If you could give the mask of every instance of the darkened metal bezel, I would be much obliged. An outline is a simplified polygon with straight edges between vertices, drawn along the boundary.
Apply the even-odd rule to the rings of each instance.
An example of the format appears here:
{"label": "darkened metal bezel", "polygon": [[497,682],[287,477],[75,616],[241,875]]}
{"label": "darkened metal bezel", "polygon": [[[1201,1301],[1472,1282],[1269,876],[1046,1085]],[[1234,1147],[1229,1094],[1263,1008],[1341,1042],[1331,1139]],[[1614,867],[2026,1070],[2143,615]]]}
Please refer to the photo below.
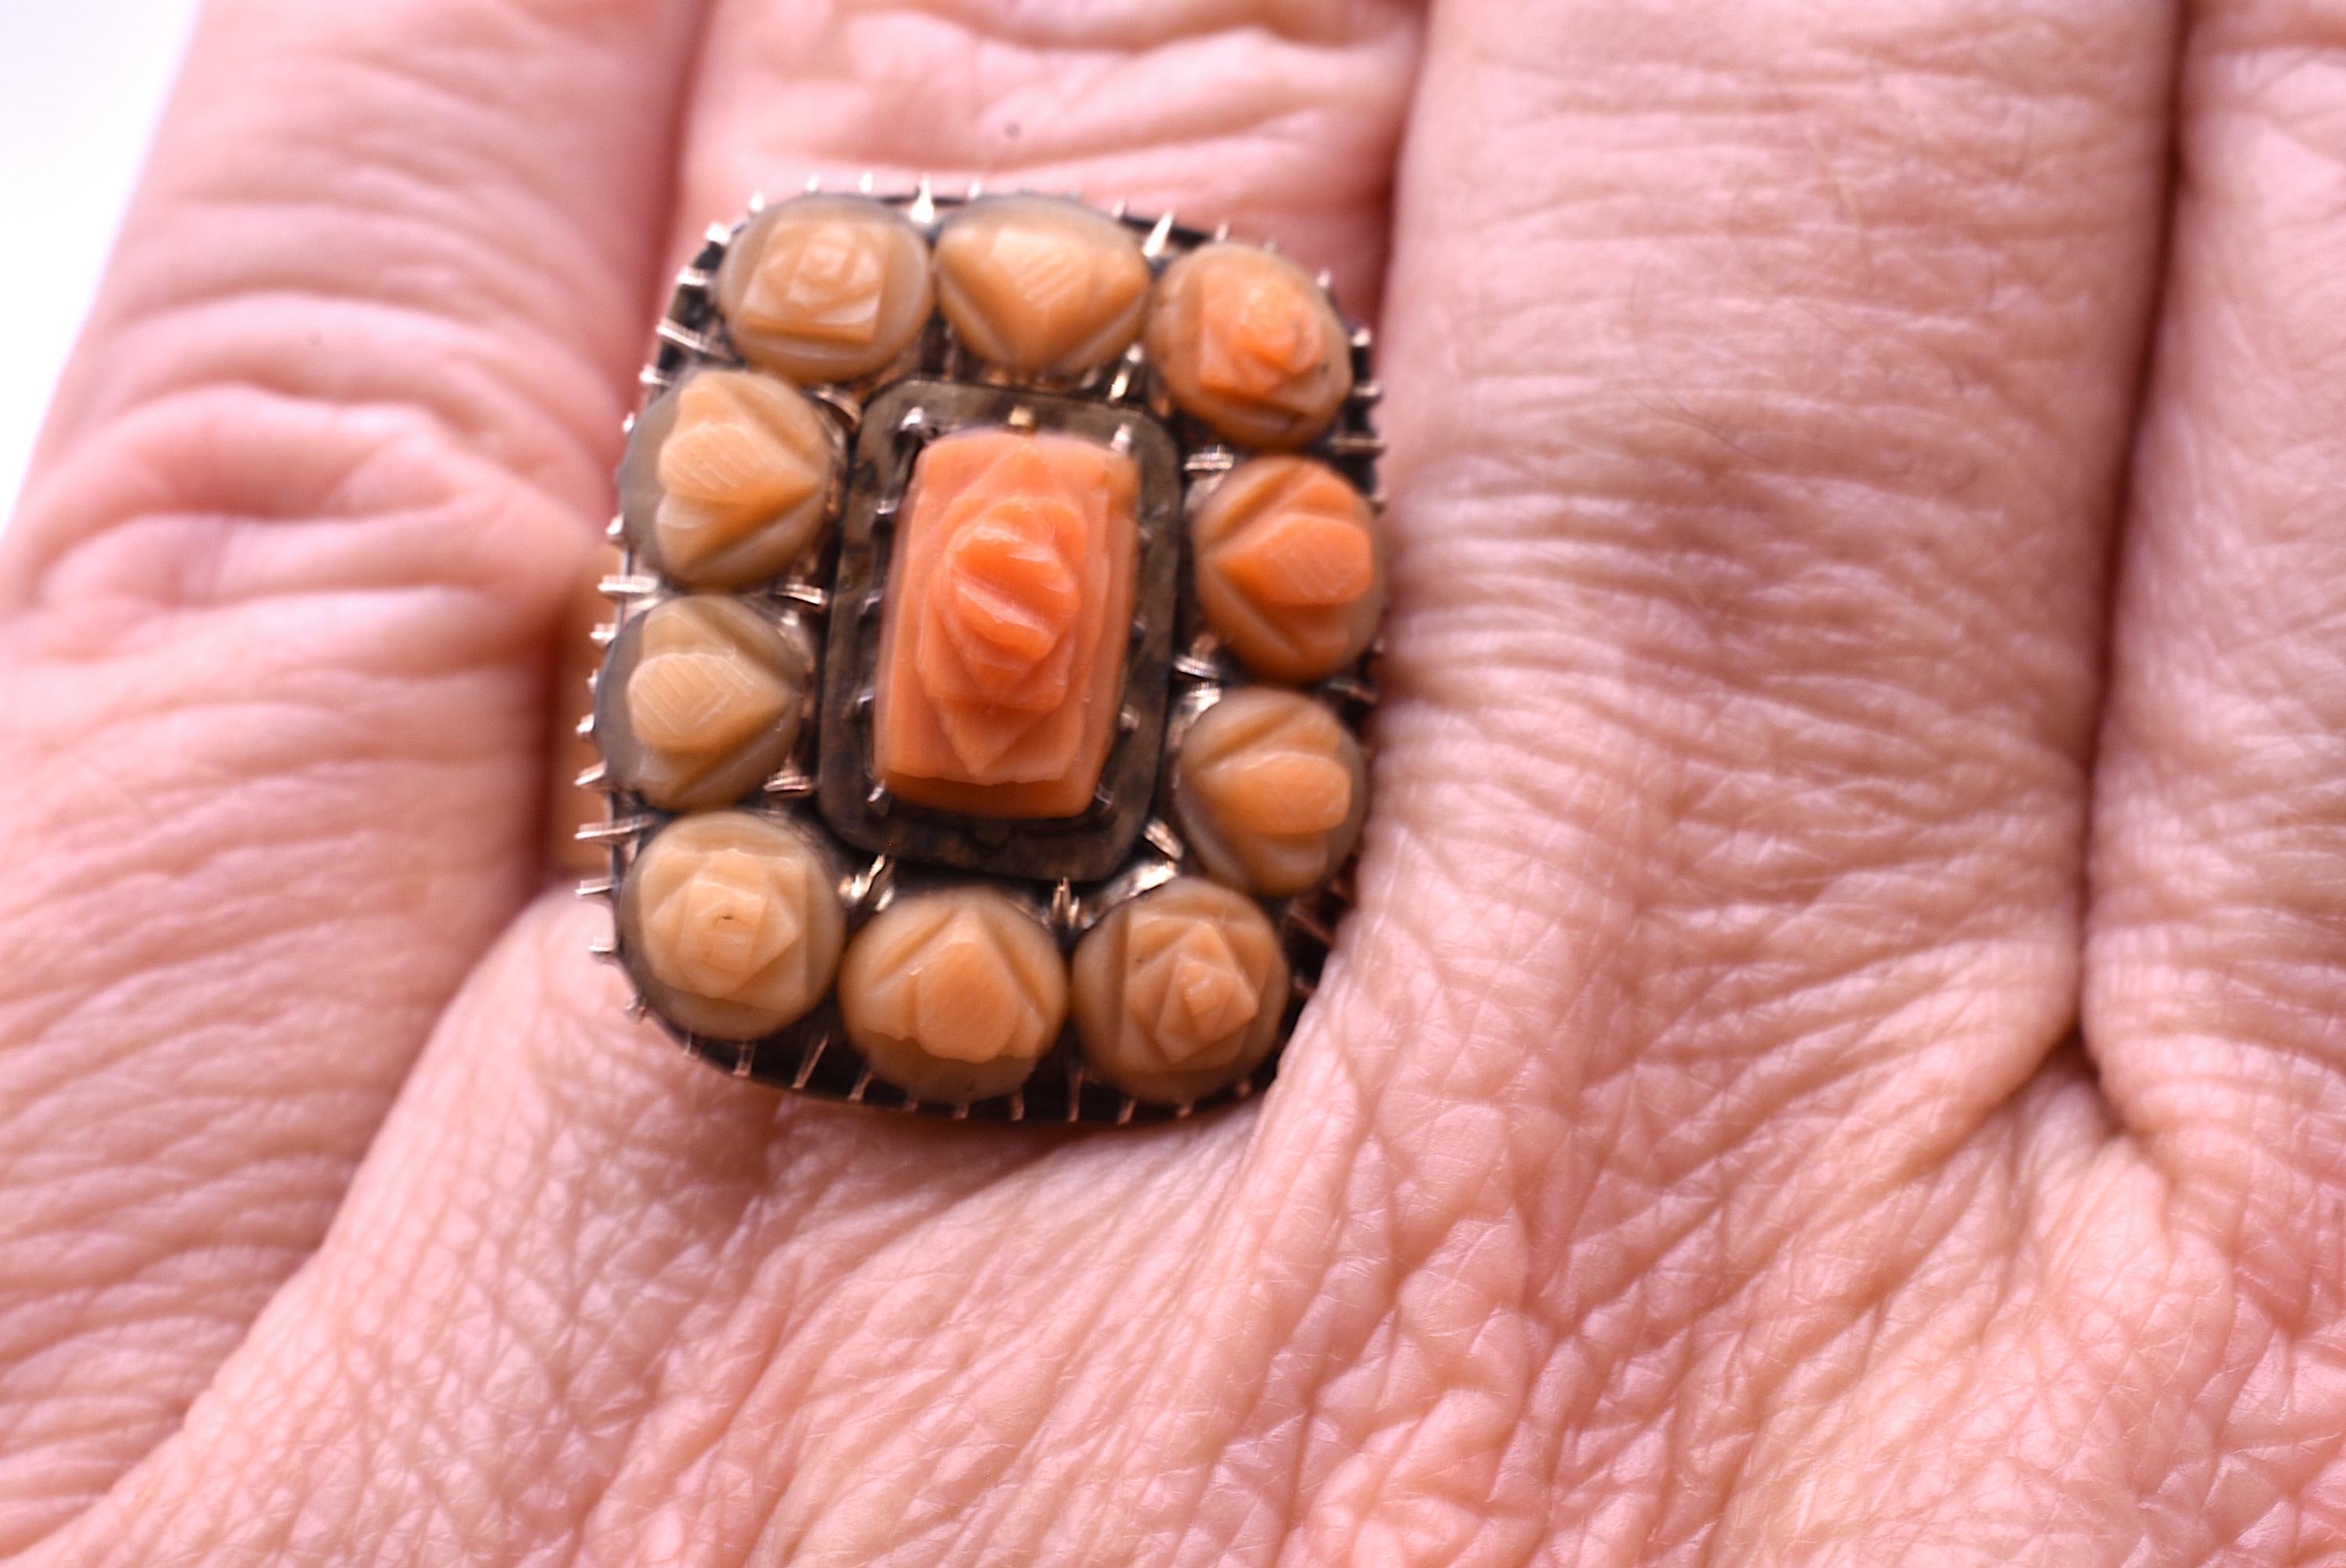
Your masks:
{"label": "darkened metal bezel", "polygon": [[[1127,857],[1149,814],[1163,737],[1180,565],[1182,487],[1179,453],[1168,431],[1142,409],[1005,387],[916,378],[890,385],[866,407],[850,472],[823,675],[817,799],[823,820],[841,840],[862,850],[961,871],[1035,881],[1092,881],[1110,875]],[[1139,473],[1134,604],[1117,728],[1091,808],[1070,819],[998,820],[925,808],[890,797],[876,779],[873,764],[873,687],[899,507],[922,447],[957,431],[1004,427],[1069,434],[1130,453]]]}

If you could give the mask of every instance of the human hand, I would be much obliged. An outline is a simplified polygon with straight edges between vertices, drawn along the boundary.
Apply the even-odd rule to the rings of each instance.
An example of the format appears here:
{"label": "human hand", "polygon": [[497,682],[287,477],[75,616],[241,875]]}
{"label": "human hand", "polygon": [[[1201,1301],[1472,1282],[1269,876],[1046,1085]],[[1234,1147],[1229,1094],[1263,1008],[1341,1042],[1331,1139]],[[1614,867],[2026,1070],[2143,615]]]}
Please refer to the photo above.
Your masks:
{"label": "human hand", "polygon": [[[13,784],[0,918],[0,1559],[34,1565],[185,1563],[1739,1564],[2310,1563],[2346,1549],[2346,532],[2335,527],[2346,346],[2346,8],[2317,0],[1625,0],[1381,3],[847,5],[638,0],[216,0],[7,542],[0,753]],[[1085,189],[1276,239],[1382,320],[1396,594],[1362,903],[1267,1101],[1161,1131],[1076,1137],[874,1119],[745,1090],[668,1048],[585,955],[604,915],[538,889],[556,628],[595,545],[653,301],[691,237],[760,188],[862,168]]]}

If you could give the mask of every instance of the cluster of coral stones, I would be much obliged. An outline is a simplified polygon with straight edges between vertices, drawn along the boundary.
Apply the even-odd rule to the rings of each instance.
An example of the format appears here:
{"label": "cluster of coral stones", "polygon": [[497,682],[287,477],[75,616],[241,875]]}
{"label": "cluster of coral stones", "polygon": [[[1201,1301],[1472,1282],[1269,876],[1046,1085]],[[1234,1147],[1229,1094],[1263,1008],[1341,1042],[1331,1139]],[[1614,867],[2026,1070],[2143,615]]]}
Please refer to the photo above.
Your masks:
{"label": "cluster of coral stones", "polygon": [[[743,362],[696,365],[638,419],[621,475],[623,527],[634,561],[662,590],[623,624],[599,685],[597,729],[608,779],[663,820],[626,867],[619,901],[621,952],[648,1004],[677,1027],[709,1040],[764,1039],[835,1002],[838,1024],[872,1073],[918,1100],[954,1105],[1015,1092],[1065,1035],[1089,1077],[1151,1103],[1188,1104],[1250,1075],[1279,1041],[1290,993],[1289,956],[1264,904],[1320,888],[1350,857],[1366,809],[1362,757],[1345,722],[1307,687],[1358,666],[1383,610],[1382,557],[1370,505],[1337,467],[1309,453],[1352,394],[1352,341],[1320,285],[1270,251],[1218,240],[1156,258],[1129,224],[1074,202],[1028,195],[976,199],[924,226],[886,202],[811,195],[765,209],[734,237],[712,283],[725,339]],[[809,754],[822,651],[818,626],[780,585],[819,585],[849,490],[851,414],[944,341],[964,378],[1097,401],[1111,366],[1147,379],[1136,403],[1230,455],[1187,485],[1186,626],[1200,626],[1244,671],[1178,716],[1159,794],[1178,832],[1178,866],[1099,901],[1079,930],[1046,919],[1047,884],[935,876],[858,908],[842,901],[849,859],[801,796],[775,784]],[[1015,423],[950,430],[919,446],[894,511],[872,700],[871,781],[892,799],[1018,832],[1020,824],[1080,817],[1091,805],[1124,711],[1139,555],[1136,463],[1128,449]]]}

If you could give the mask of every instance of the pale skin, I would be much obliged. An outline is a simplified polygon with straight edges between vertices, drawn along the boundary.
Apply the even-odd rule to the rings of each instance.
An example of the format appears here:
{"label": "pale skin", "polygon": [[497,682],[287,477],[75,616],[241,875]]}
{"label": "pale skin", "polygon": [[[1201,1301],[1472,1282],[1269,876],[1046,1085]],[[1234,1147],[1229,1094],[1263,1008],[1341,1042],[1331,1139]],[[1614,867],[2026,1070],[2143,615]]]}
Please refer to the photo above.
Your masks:
{"label": "pale skin", "polygon": [[[0,1018],[0,1557],[14,1568],[96,1564],[2286,1564],[2346,1557],[2346,4],[2334,0],[1452,0],[1430,14],[1371,0],[954,0],[900,8],[765,0],[215,0],[5,546]],[[585,954],[606,913],[546,890],[546,759],[570,692],[559,631],[593,554],[660,282],[700,229],[767,190],[864,168],[1119,195],[1279,241],[1382,325],[1395,598],[1361,907],[1268,1099],[1165,1132],[1076,1137],[909,1125],[777,1099],[684,1060]]]}

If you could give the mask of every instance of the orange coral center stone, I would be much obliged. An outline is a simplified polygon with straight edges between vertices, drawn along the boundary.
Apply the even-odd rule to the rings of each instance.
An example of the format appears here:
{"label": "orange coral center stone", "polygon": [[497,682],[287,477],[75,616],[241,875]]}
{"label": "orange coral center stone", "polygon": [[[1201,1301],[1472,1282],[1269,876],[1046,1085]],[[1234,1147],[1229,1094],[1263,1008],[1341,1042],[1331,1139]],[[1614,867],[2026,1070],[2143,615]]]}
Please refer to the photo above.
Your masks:
{"label": "orange coral center stone", "polygon": [[999,818],[1076,816],[1088,806],[1115,734],[1136,569],[1137,467],[1127,454],[1073,436],[986,428],[947,435],[922,451],[901,515],[875,684],[874,772],[889,790],[917,804]]}

